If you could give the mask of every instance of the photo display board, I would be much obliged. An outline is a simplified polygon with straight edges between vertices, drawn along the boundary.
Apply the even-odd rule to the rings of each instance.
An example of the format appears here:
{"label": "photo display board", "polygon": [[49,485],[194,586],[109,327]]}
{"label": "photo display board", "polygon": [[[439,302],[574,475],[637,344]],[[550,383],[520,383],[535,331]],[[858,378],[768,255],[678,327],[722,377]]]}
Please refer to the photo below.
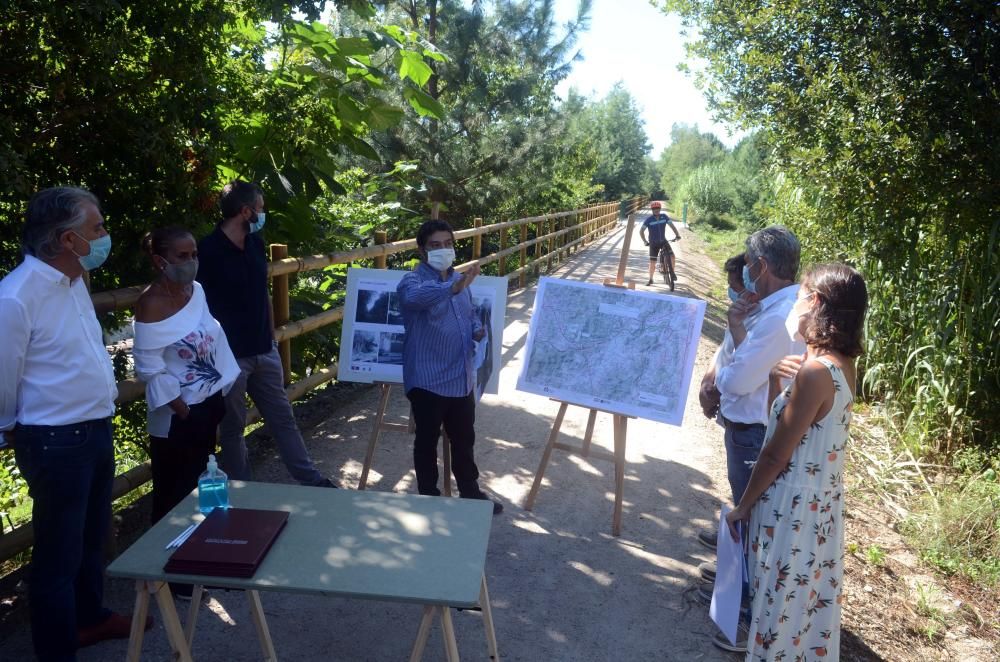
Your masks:
{"label": "photo display board", "polygon": [[[403,383],[403,346],[405,331],[396,287],[407,271],[349,268],[348,274],[338,373],[340,381]],[[477,374],[476,395],[478,401],[483,393],[498,393],[507,287],[506,278],[478,276],[469,289],[475,311],[487,333],[482,340],[474,343],[474,368]]]}
{"label": "photo display board", "polygon": [[539,281],[526,346],[526,358],[517,382],[517,389],[581,406],[678,425],[682,422],[706,305],[701,300],[553,278],[543,278]]}

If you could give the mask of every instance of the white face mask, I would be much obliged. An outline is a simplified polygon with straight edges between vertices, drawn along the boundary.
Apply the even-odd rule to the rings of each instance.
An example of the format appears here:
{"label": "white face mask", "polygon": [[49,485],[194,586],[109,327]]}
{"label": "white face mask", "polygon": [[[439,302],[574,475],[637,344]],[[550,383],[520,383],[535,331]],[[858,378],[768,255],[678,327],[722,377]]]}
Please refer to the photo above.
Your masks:
{"label": "white face mask", "polygon": [[451,267],[454,262],[456,255],[453,248],[441,248],[427,251],[427,264],[438,271],[444,271]]}
{"label": "white face mask", "polygon": [[790,337],[797,342],[806,342],[799,329],[800,316],[794,308],[787,318],[785,322],[786,329]]}
{"label": "white face mask", "polygon": [[802,315],[806,314],[809,309],[801,310],[800,306],[808,302],[811,292],[805,296],[797,299],[785,322],[786,329],[790,337],[797,342],[806,342],[799,330],[799,326]]}

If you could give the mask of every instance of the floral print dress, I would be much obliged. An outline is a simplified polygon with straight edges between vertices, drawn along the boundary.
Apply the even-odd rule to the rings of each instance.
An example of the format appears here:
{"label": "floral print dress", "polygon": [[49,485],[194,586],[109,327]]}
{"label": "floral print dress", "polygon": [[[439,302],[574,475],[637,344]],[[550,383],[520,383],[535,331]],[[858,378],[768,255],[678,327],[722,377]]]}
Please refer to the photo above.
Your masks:
{"label": "floral print dress", "polygon": [[[749,530],[748,574],[750,578],[751,619],[746,659],[803,662],[814,660],[836,660],[839,656],[844,544],[843,493],[842,474],[853,400],[852,392],[843,372],[828,359],[819,358],[832,375],[835,392],[834,404],[824,419],[812,424],[793,453],[788,464],[752,508]],[[789,387],[775,399],[771,410],[765,445],[769,442],[785,408],[791,391]]]}

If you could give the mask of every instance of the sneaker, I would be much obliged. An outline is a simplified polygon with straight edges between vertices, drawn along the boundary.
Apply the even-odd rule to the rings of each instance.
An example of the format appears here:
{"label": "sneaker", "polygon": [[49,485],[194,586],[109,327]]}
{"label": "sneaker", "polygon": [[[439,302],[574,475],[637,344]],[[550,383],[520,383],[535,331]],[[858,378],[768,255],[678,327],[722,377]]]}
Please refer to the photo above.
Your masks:
{"label": "sneaker", "polygon": [[[130,637],[131,629],[131,615],[124,615],[112,612],[103,622],[93,626],[84,628],[78,628],[78,648],[88,647],[108,639],[126,639]],[[153,618],[148,614],[143,629],[149,631],[153,624]]]}
{"label": "sneaker", "polygon": [[717,533],[714,531],[711,532],[707,531],[702,531],[698,533],[697,540],[704,546],[714,551],[717,545]]}
{"label": "sneaker", "polygon": [[723,633],[718,633],[713,640],[713,644],[722,650],[739,653],[744,653],[747,651],[748,635],[748,627],[741,623],[738,627],[735,644],[730,642],[728,638]]}
{"label": "sneaker", "polygon": [[651,279],[649,279],[646,285],[648,286],[652,286],[653,284],[653,280]]}
{"label": "sneaker", "polygon": [[712,562],[704,562],[697,566],[702,579],[707,582],[714,583],[716,576],[716,564]]}

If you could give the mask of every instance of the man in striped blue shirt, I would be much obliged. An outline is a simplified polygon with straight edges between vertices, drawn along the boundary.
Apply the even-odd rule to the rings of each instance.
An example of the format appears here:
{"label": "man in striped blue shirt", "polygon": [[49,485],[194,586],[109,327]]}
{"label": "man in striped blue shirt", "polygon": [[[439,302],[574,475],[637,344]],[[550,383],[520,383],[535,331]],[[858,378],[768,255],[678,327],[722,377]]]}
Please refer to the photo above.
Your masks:
{"label": "man in striped blue shirt", "polygon": [[[488,500],[478,485],[479,472],[474,459],[475,386],[474,341],[481,340],[485,332],[474,311],[469,287],[480,272],[478,265],[461,274],[451,268],[455,258],[453,230],[445,221],[431,220],[421,224],[416,237],[421,262],[414,271],[405,275],[397,287],[405,331],[403,354],[404,389],[411,404],[415,427],[414,462],[419,494],[438,496],[437,446],[442,423],[451,443],[452,468],[461,497]],[[502,504],[493,502],[494,515],[503,511]]]}

